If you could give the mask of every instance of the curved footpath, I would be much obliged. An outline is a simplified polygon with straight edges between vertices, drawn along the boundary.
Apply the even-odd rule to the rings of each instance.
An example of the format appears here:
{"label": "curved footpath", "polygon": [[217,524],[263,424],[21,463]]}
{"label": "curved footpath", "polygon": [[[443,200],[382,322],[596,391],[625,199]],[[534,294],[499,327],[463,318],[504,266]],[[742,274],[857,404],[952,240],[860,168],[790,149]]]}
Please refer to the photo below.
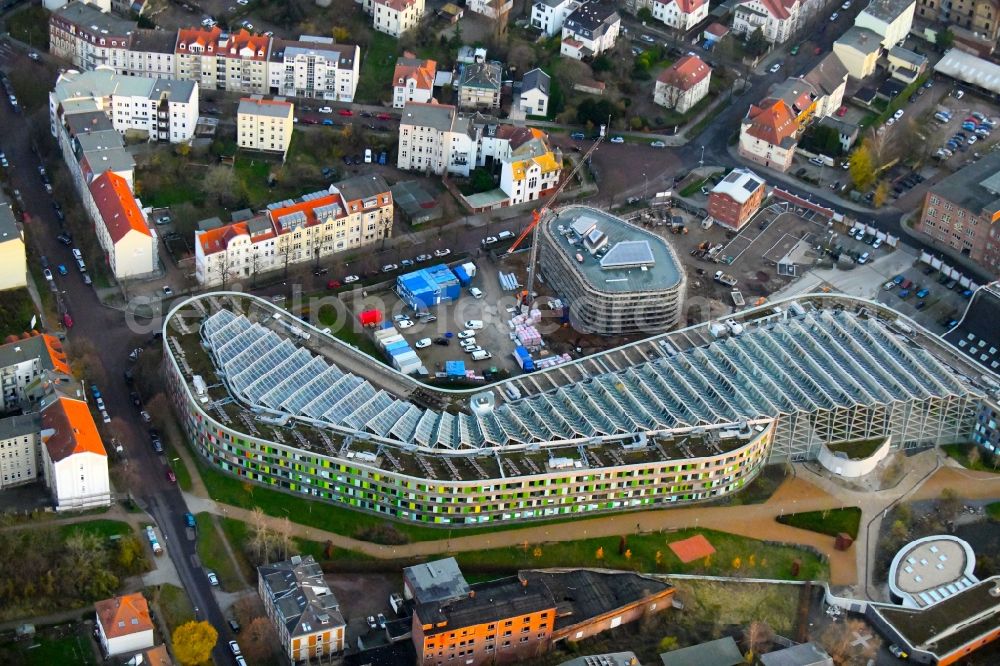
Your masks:
{"label": "curved footpath", "polygon": [[[293,536],[323,542],[381,559],[409,558],[502,547],[521,542],[538,543],[573,540],[634,533],[637,525],[644,532],[695,527],[703,527],[759,539],[813,547],[830,559],[831,585],[864,587],[871,568],[864,565],[868,547],[866,529],[869,522],[898,499],[933,499],[947,486],[959,490],[966,499],[1000,499],[1000,475],[941,466],[935,449],[907,458],[908,472],[894,488],[877,492],[862,492],[845,489],[797,464],[795,476],[787,478],[767,502],[753,505],[680,508],[620,514],[485,534],[461,536],[461,530],[452,530],[450,539],[442,529],[442,539],[398,545],[381,545],[292,522]],[[777,523],[776,518],[781,514],[839,508],[859,505],[862,509],[861,529],[854,547],[846,551],[835,551],[833,537]],[[189,451],[185,448],[179,452],[192,474],[193,490],[183,494],[192,513],[208,512],[251,523],[251,511],[220,503],[210,499]],[[281,519],[268,516],[275,524]]]}

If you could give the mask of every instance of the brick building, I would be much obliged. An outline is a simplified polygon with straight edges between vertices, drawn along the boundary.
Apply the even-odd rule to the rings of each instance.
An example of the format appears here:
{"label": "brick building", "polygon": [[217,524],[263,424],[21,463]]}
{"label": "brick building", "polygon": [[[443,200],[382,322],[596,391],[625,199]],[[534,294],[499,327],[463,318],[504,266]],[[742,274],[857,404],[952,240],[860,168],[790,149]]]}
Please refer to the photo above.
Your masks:
{"label": "brick building", "polygon": [[765,196],[766,186],[764,180],[749,170],[736,167],[724,179],[713,188],[708,197],[708,212],[715,222],[730,229],[739,230],[752,218],[759,208]]}

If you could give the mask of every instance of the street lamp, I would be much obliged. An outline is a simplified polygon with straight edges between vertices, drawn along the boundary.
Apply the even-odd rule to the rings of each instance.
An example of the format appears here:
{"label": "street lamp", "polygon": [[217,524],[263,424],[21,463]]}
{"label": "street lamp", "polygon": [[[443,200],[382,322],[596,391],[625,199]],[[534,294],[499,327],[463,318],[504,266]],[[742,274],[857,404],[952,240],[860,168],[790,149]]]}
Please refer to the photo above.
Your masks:
{"label": "street lamp", "polygon": [[701,147],[701,157],[699,161],[699,168],[703,167],[704,163],[704,156],[705,148],[703,144]]}

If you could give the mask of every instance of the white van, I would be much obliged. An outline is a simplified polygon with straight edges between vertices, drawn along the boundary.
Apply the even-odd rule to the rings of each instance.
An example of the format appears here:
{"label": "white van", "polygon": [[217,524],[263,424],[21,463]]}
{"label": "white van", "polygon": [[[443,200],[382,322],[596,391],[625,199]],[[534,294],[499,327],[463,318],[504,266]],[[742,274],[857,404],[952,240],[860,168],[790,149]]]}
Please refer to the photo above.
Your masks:
{"label": "white van", "polygon": [[367,164],[371,164],[373,160],[373,156],[372,151],[371,149],[365,149],[364,158],[364,162]]}
{"label": "white van", "polygon": [[492,358],[492,354],[490,352],[483,350],[479,350],[472,353],[471,357],[473,361],[479,361],[486,360]]}
{"label": "white van", "polygon": [[465,326],[467,329],[476,330],[482,329],[484,326],[483,320],[469,320],[465,322]]}
{"label": "white van", "polygon": [[515,237],[514,233],[510,231],[502,231],[496,236],[500,241],[513,240]]}
{"label": "white van", "polygon": [[80,261],[83,259],[82,254],[80,250],[74,247],[73,249],[72,247],[72,254],[74,258],[78,261]]}

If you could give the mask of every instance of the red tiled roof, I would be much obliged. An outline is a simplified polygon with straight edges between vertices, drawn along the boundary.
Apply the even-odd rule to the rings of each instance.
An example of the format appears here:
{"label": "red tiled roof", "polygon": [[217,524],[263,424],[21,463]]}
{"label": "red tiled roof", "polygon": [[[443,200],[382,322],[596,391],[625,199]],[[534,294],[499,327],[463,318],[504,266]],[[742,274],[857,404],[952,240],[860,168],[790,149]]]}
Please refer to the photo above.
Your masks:
{"label": "red tiled roof", "polygon": [[60,461],[74,454],[88,452],[106,457],[106,452],[91,413],[86,403],[80,400],[61,396],[42,410],[42,420],[43,440],[52,461]]}
{"label": "red tiled roof", "polygon": [[101,601],[95,603],[96,613],[105,634],[109,639],[120,637],[153,629],[148,605],[143,595],[139,592]]}
{"label": "red tiled roof", "polygon": [[231,57],[241,57],[238,52],[246,48],[250,49],[253,52],[249,59],[258,60],[263,60],[267,58],[269,42],[269,38],[262,35],[255,35],[243,29],[231,34],[224,48],[220,44],[219,52]]}
{"label": "red tiled roof", "polygon": [[[203,53],[231,57],[241,57],[238,52],[247,47],[253,52],[249,59],[258,60],[263,60],[267,58],[269,38],[262,35],[255,35],[243,29],[230,33],[224,33],[218,26],[211,28],[188,28],[179,30],[175,53],[190,53],[192,45],[201,45]],[[228,34],[227,40],[225,44],[220,43],[222,34]]]}
{"label": "red tiled roof", "polygon": [[103,222],[113,243],[117,243],[132,230],[147,236],[152,235],[126,180],[112,171],[106,171],[90,183],[89,187]]}
{"label": "red tiled roof", "polygon": [[729,28],[724,25],[720,23],[713,23],[704,30],[708,33],[714,35],[718,37],[722,37],[726,35],[730,32]]}
{"label": "red tiled roof", "polygon": [[[183,28],[178,31],[178,37],[175,52],[180,53],[185,53],[189,52],[192,45],[200,45],[205,51],[214,53],[219,36],[223,33],[217,26],[209,29],[205,28]],[[182,43],[184,46],[183,50],[181,47]]]}
{"label": "red tiled roof", "polygon": [[386,6],[398,12],[403,11],[408,6],[414,4],[416,0],[375,0],[375,4]]}
{"label": "red tiled roof", "polygon": [[747,131],[749,135],[773,145],[780,145],[783,140],[794,135],[798,128],[798,124],[792,111],[783,100],[765,100],[761,102],[761,106],[751,105],[746,117],[752,121]]}
{"label": "red tiled roof", "polygon": [[435,60],[425,60],[417,64],[412,64],[404,62],[397,62],[395,69],[393,80],[395,86],[401,86],[410,78],[415,78],[416,88],[427,90],[432,90],[433,88],[437,64]]}
{"label": "red tiled roof", "polygon": [[699,57],[689,55],[682,58],[661,73],[658,77],[658,81],[685,91],[690,89],[706,78],[712,71]]}
{"label": "red tiled roof", "polygon": [[346,215],[346,211],[343,210],[343,204],[341,196],[337,194],[332,194],[305,201],[296,202],[289,206],[273,209],[267,212],[276,230],[280,228],[279,218],[298,212],[304,213],[306,217],[306,221],[305,226],[312,226],[318,222],[315,213],[315,208],[337,203],[341,204],[341,212]]}
{"label": "red tiled roof", "polygon": [[[782,20],[787,19],[792,15],[790,10],[799,0],[758,0],[768,13],[776,18]],[[747,4],[754,0],[743,0],[742,4]]]}
{"label": "red tiled roof", "polygon": [[54,370],[66,375],[71,375],[71,370],[66,355],[59,340],[55,337],[44,333],[41,337],[44,343]]}
{"label": "red tiled roof", "polygon": [[[697,9],[706,4],[708,0],[673,0],[678,6],[681,13],[686,14],[692,13]],[[663,4],[670,4],[671,0],[666,0]]]}
{"label": "red tiled roof", "polygon": [[249,235],[248,227],[245,222],[237,222],[220,227],[203,232],[196,235],[197,239],[200,244],[205,255],[210,255],[225,250],[231,240],[238,235]]}

